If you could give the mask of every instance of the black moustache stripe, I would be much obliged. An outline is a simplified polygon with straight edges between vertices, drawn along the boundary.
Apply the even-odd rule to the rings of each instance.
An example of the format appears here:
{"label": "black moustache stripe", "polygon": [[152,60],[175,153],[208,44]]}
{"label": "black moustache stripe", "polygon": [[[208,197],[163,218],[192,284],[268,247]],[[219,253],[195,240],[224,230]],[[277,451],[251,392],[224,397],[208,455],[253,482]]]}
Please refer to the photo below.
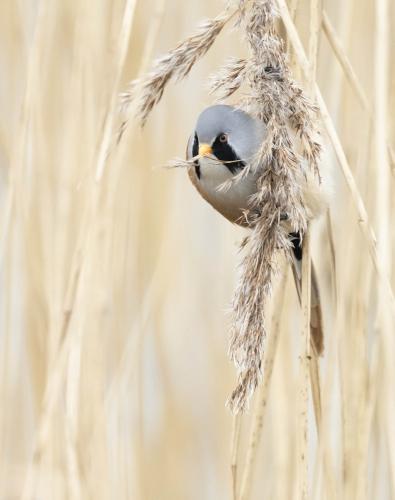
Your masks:
{"label": "black moustache stripe", "polygon": [[244,168],[246,164],[238,157],[233,149],[228,142],[221,142],[218,135],[212,146],[213,153],[220,161],[224,163],[226,167],[230,170],[232,174],[236,174]]}
{"label": "black moustache stripe", "polygon": [[[224,142],[220,141],[218,136],[212,145],[213,155],[227,167],[230,171],[234,175],[240,172],[247,164],[239,158],[232,147],[230,146],[228,142]],[[198,156],[199,152],[199,143],[198,138],[195,132],[194,140],[192,148],[192,156],[194,157]],[[194,162],[196,175],[200,180],[201,174],[200,164],[197,158]]]}
{"label": "black moustache stripe", "polygon": [[[195,133],[193,146],[192,149],[192,156],[194,157],[198,156],[199,150],[199,143],[198,138],[196,133]],[[197,158],[194,162],[196,175],[197,176],[199,180],[201,176],[200,165],[198,159]]]}

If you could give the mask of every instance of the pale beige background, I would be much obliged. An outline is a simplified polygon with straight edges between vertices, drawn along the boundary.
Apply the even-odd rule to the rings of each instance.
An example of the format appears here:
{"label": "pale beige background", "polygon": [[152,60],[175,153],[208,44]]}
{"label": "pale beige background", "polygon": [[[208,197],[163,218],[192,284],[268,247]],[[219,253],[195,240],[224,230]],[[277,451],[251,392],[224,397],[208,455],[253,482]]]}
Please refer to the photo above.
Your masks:
{"label": "pale beige background", "polygon": [[[200,19],[216,15],[224,7],[221,1],[144,0],[136,3],[125,65],[121,66],[123,0],[2,0],[0,4],[0,153],[1,168],[0,377],[0,499],[48,499],[219,500],[232,498],[230,459],[232,417],[224,405],[236,378],[227,356],[227,311],[236,279],[238,246],[244,231],[231,226],[198,197],[184,172],[158,168],[173,156],[182,156],[197,114],[214,99],[207,93],[207,78],[227,57],[246,53],[240,31],[228,29],[184,82],[170,85],[142,132],[132,121],[121,147],[112,152],[100,181],[95,180],[98,159],[117,93],[124,90],[142,65],[144,47],[152,44],[149,60],[163,53],[193,31]],[[332,170],[331,210],[336,260],[337,300],[325,217],[313,227],[313,257],[319,270],[325,312],[326,352],[321,362],[323,418],[318,439],[312,409],[309,413],[309,499],[395,499],[394,301],[374,269],[353,201],[326,134],[323,168]],[[381,130],[387,126],[389,142],[394,143],[394,4],[388,1],[387,34],[375,26],[375,15],[386,1],[326,0],[323,6],[354,69],[371,111],[375,128],[338,62],[325,35],[321,33],[316,76],[378,238],[381,272],[393,283],[393,174]],[[288,279],[275,364],[251,486],[251,499],[299,499],[297,446],[300,333],[300,315],[292,282]],[[310,1],[298,1],[295,22],[307,50],[309,40]],[[254,406],[242,421],[238,465],[240,486]],[[294,64],[295,77],[302,76]]]}

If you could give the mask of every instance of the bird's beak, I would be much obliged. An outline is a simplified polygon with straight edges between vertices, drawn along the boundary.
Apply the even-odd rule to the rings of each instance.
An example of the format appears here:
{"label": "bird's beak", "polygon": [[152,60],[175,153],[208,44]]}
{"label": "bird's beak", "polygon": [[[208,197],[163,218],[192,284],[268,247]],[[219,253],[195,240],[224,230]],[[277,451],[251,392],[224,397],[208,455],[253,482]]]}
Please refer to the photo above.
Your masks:
{"label": "bird's beak", "polygon": [[211,146],[208,144],[203,143],[203,144],[200,145],[199,150],[199,156],[207,156],[213,153]]}

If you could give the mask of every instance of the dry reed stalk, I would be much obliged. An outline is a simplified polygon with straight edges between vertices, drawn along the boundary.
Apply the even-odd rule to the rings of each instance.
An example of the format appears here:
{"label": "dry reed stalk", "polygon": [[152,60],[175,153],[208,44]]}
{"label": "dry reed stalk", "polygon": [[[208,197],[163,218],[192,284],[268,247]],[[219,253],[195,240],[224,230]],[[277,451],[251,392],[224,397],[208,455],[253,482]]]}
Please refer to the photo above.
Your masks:
{"label": "dry reed stalk", "polygon": [[[286,40],[286,51],[290,56],[290,64],[291,68],[295,68],[296,67],[294,59],[294,55],[291,49],[290,43],[288,37]],[[299,0],[291,0],[289,4],[289,7],[292,18],[295,21],[296,14],[298,7]]]}
{"label": "dry reed stalk", "polygon": [[30,121],[34,99],[34,88],[37,78],[37,74],[42,48],[44,43],[42,26],[45,24],[47,11],[45,2],[41,2],[38,11],[32,39],[28,55],[28,66],[26,72],[26,80],[18,119],[17,132],[13,138],[13,142],[10,149],[10,188],[7,193],[7,198],[2,227],[2,232],[0,248],[0,263],[2,265],[7,241],[10,237],[10,229],[11,223],[15,216],[16,205],[24,201],[16,198],[17,184],[21,182],[22,172],[28,143],[29,133],[31,125]]}
{"label": "dry reed stalk", "polygon": [[[391,218],[390,213],[391,180],[387,144],[388,103],[389,47],[389,3],[385,0],[378,0],[375,6],[375,18],[374,93],[374,159],[377,171],[377,191],[379,195],[376,199],[376,222],[378,242],[378,256],[385,276],[391,276],[392,266]],[[383,375],[390,385],[394,379],[395,373],[390,353],[394,352],[395,346],[392,334],[395,322],[395,317],[386,306],[385,288],[379,286],[377,292],[377,319],[378,325],[381,330],[381,343],[384,354],[385,368]],[[390,480],[392,495],[395,496],[395,427],[390,416],[394,414],[395,408],[395,401],[391,398],[386,404],[387,410],[384,424],[387,429],[388,441],[388,459],[390,466]]]}
{"label": "dry reed stalk", "polygon": [[284,305],[289,273],[287,268],[282,275],[278,287],[278,295],[276,303],[273,310],[271,332],[268,338],[267,346],[264,356],[264,361],[263,380],[260,388],[257,394],[257,398],[254,409],[252,426],[251,428],[246,456],[246,462],[244,466],[241,484],[239,500],[248,500],[250,493],[255,463],[264,423],[264,418],[272,376],[274,362],[281,328],[280,324],[284,310]]}
{"label": "dry reed stalk", "polygon": [[241,426],[241,415],[235,414],[232,418],[232,424],[231,447],[231,466],[232,486],[232,490],[233,500],[238,500],[237,490],[238,492],[238,458],[240,438]]}
{"label": "dry reed stalk", "polygon": [[[360,213],[362,210],[364,218],[360,219],[360,223],[364,230],[367,219],[367,213],[364,207],[361,199],[352,177],[351,171],[349,169],[347,162],[334,128],[331,122],[323,100],[317,87],[318,100],[323,114],[324,122],[335,149],[350,188]],[[363,232],[370,243],[370,252],[372,257],[378,274],[380,278],[380,288],[386,290],[385,302],[390,304],[390,307],[393,313],[393,295],[391,287],[387,279],[379,256],[377,253],[374,235],[372,236],[373,232],[367,230]],[[288,31],[291,35],[296,35],[294,38],[295,45],[297,36],[285,8],[283,12]],[[383,333],[385,338],[389,338],[386,334],[388,331],[388,325],[384,325]],[[303,50],[296,50],[301,60],[304,57]],[[307,75],[307,65],[304,58],[303,65]],[[385,138],[385,134],[380,137]],[[300,44],[299,49],[302,48]]]}
{"label": "dry reed stalk", "polygon": [[[41,54],[46,43],[44,26],[47,22],[48,12],[48,4],[43,2],[39,5],[32,43],[29,53],[26,82],[22,97],[21,110],[18,122],[17,133],[14,137],[15,142],[12,147],[11,152],[10,183],[7,201],[6,218],[3,228],[4,241],[11,236],[10,231],[11,226],[26,229],[27,203],[26,198],[21,195],[20,189],[26,174],[27,153],[31,145],[32,129],[32,117],[40,63],[41,63]],[[28,491],[33,492],[39,473],[39,467],[37,463],[40,457],[41,445],[33,457],[31,466],[28,470],[26,482]],[[36,408],[40,406],[41,398],[40,389],[37,385],[33,389],[33,395],[36,399]],[[34,376],[39,370],[39,366],[34,366]],[[46,425],[43,439],[47,435],[48,427]]]}
{"label": "dry reed stalk", "polygon": [[[313,91],[316,80],[318,49],[319,51],[319,41],[322,13],[322,4],[321,0],[310,0],[310,7],[309,45],[309,60],[311,68],[309,78],[309,87],[311,93]],[[317,433],[319,435],[321,423],[321,397],[320,376],[318,355],[315,351],[313,341],[309,332],[304,333],[307,337],[306,356],[309,361],[309,369]],[[302,269],[302,273],[305,272],[305,278],[302,274],[302,310],[304,314],[304,328],[309,328],[310,321],[311,285],[312,264],[311,260],[310,239],[306,244],[308,247],[307,255],[303,257],[309,260]],[[304,287],[309,289],[303,289],[303,279],[305,279],[305,283]],[[303,298],[305,302],[303,305]]]}
{"label": "dry reed stalk", "polygon": [[310,75],[310,86],[312,92],[313,86],[316,80],[317,58],[319,46],[319,37],[321,30],[322,6],[322,0],[310,0],[310,13],[309,46],[308,55],[309,53],[309,60],[311,68]]}
{"label": "dry reed stalk", "polygon": [[[42,415],[36,434],[36,442],[33,449],[31,467],[28,469],[23,498],[27,500],[34,496],[34,483],[32,479],[35,474],[35,468],[40,466],[41,455],[49,436],[52,415],[65,379],[65,372],[69,373],[66,400],[68,430],[70,437],[68,450],[70,481],[73,493],[81,495],[79,483],[77,453],[75,449],[78,413],[79,389],[79,365],[82,336],[82,330],[81,317],[69,332],[70,320],[74,312],[75,304],[84,304],[82,298],[86,284],[86,271],[84,267],[88,247],[91,243],[98,198],[98,190],[93,183],[84,219],[86,223],[87,230],[83,235],[81,244],[77,245],[71,277],[68,288],[72,292],[66,299],[66,307],[63,322],[60,326],[60,342],[56,353],[53,367],[50,369],[46,387]],[[110,141],[113,121],[115,113],[113,107],[117,99],[119,82],[126,55],[135,6],[135,0],[128,0],[125,4],[124,14],[122,18],[122,25],[115,60],[117,64],[114,83],[109,101],[109,108],[106,113],[103,133],[98,150],[96,168],[96,180],[99,181],[103,173],[106,156]]]}
{"label": "dry reed stalk", "polygon": [[390,277],[391,271],[390,267],[391,245],[389,240],[390,228],[390,196],[391,182],[389,165],[388,161],[387,140],[388,81],[389,65],[389,34],[388,17],[389,5],[386,0],[379,0],[376,5],[375,53],[374,82],[374,113],[375,151],[374,158],[378,169],[377,182],[377,191],[381,194],[376,198],[377,205],[376,209],[377,219],[378,256],[383,266],[383,270],[386,275]]}
{"label": "dry reed stalk", "polygon": [[357,187],[346,157],[329,114],[322,96],[318,95],[317,100],[320,106],[323,120],[337,157],[352,196],[353,202],[359,217],[358,224],[368,244],[369,252],[371,256],[374,266],[379,278],[380,284],[385,291],[385,300],[388,304],[393,314],[395,314],[395,300],[391,284],[383,269],[382,264],[378,256],[376,238],[373,230],[370,224],[367,212]]}
{"label": "dry reed stalk", "polygon": [[[360,102],[363,108],[367,113],[374,127],[376,127],[376,123],[373,119],[372,110],[365,92],[357,75],[356,74],[354,69],[346,54],[331,22],[326,12],[323,10],[322,17],[322,22],[323,30],[335,54],[337,59],[341,66],[346,77]],[[392,167],[392,173],[394,172],[395,166],[395,156],[394,151],[386,136],[385,137],[387,146],[389,159]],[[381,132],[377,131],[378,135]]]}
{"label": "dry reed stalk", "polygon": [[311,293],[311,265],[310,242],[310,235],[308,230],[306,230],[303,246],[302,277],[302,307],[303,317],[302,340],[302,351],[300,355],[300,362],[299,409],[299,420],[298,453],[299,460],[298,469],[298,475],[299,493],[298,497],[304,500],[308,498],[308,425],[309,391],[310,353],[310,315]]}
{"label": "dry reed stalk", "polygon": [[347,79],[353,88],[364,109],[369,110],[369,103],[364,90],[352,66],[329,18],[325,10],[322,12],[322,23],[323,31],[327,38],[337,59],[339,62]]}
{"label": "dry reed stalk", "polygon": [[113,125],[116,115],[116,110],[118,103],[118,94],[120,81],[127,53],[136,4],[136,0],[126,0],[122,19],[122,23],[119,35],[118,44],[115,50],[116,55],[115,60],[116,65],[113,69],[113,82],[109,102],[109,107],[105,116],[104,129],[97,160],[95,179],[99,183],[102,177],[113,131]]}
{"label": "dry reed stalk", "polygon": [[[140,324],[136,320],[130,329],[130,335],[120,359],[118,368],[109,386],[105,399],[105,409],[112,407],[120,384],[125,386],[133,380],[137,387],[136,391],[139,411],[138,424],[142,430],[142,399],[143,391],[141,387],[141,375],[142,343],[143,332],[147,328],[149,309],[145,299],[142,306]],[[96,170],[96,182],[101,181],[104,190],[115,195],[121,175],[121,169],[125,167],[122,159],[125,155],[125,143],[116,150],[112,150],[116,142],[119,144],[121,130],[123,134],[126,130],[126,123],[121,124],[121,129],[115,131],[118,102],[115,98],[112,102],[114,106],[111,110],[112,115],[111,124],[109,131],[101,145],[100,152],[106,151],[105,155],[99,155]],[[166,4],[166,0],[157,0],[147,36],[144,41],[143,51],[138,70],[139,75],[145,71],[153,52],[161,25]],[[114,209],[114,197],[108,196],[102,203],[106,211],[111,214]],[[111,175],[109,179],[103,179],[104,167],[107,162],[111,165]],[[102,432],[101,423],[97,421],[92,431],[94,436],[99,437]],[[150,293],[153,288],[151,282],[148,287],[147,296],[155,304],[154,296],[158,295],[157,291]],[[122,49],[120,58],[123,62],[120,68],[124,67],[127,45],[121,44]],[[134,490],[141,492],[143,487],[139,480]],[[136,456],[141,454],[141,446],[136,445]],[[130,127],[129,134],[133,133],[136,127]],[[136,442],[141,443],[141,432]],[[122,35],[120,42],[127,41]],[[122,21],[125,27],[125,14]],[[118,94],[118,86],[115,91],[116,97]],[[118,153],[111,156],[111,164],[110,159],[110,153]],[[91,255],[92,249],[86,253]],[[139,463],[144,461],[139,457]],[[118,140],[114,140],[118,133]],[[152,278],[154,281],[155,274]]]}
{"label": "dry reed stalk", "polygon": [[[366,391],[365,392],[367,371],[364,362],[365,348],[363,335],[359,335],[354,338],[352,344],[348,338],[343,341],[346,343],[343,358],[340,358],[340,369],[341,375],[344,379],[342,396],[344,400],[342,407],[342,420],[343,430],[347,438],[345,438],[343,446],[343,476],[345,497],[355,498],[357,493],[359,474],[361,425],[364,419],[364,414],[367,410]],[[353,310],[349,311],[346,322],[357,326],[361,318],[361,312],[362,304],[358,303],[354,303]],[[350,354],[357,359],[353,366],[353,372],[351,377],[346,377]],[[357,285],[362,286],[359,279]]]}
{"label": "dry reed stalk", "polygon": [[312,338],[310,338],[310,348],[311,356],[309,366],[310,377],[313,402],[315,419],[316,427],[318,436],[320,435],[322,414],[322,406],[321,383],[320,368],[319,363],[319,359],[317,355],[313,352],[314,344]]}
{"label": "dry reed stalk", "polygon": [[332,284],[331,289],[333,292],[333,303],[337,311],[338,305],[338,277],[336,259],[336,253],[335,248],[333,228],[331,214],[329,208],[326,214],[326,224],[330,254],[331,270]]}
{"label": "dry reed stalk", "polygon": [[[358,189],[348,162],[335,128],[327,108],[325,102],[317,85],[315,85],[315,92],[323,121],[329,138],[331,142],[351,194],[354,205],[358,215],[358,224],[368,244],[369,251],[381,284],[386,292],[386,299],[394,315],[395,313],[395,300],[391,285],[382,267],[377,251],[377,246],[375,234],[370,224],[368,214]],[[291,19],[286,5],[284,0],[277,0],[282,18],[302,69],[307,78],[309,74],[309,65],[296,29]]]}
{"label": "dry reed stalk", "polygon": [[[323,468],[323,478],[325,482],[326,490],[328,498],[339,498],[338,489],[336,486],[336,481],[329,433],[331,427],[330,420],[333,409],[331,402],[332,393],[334,386],[336,369],[338,364],[337,353],[338,334],[340,322],[340,314],[336,314],[333,327],[329,330],[327,351],[327,369],[322,391],[322,407],[319,437],[316,458],[317,463]],[[313,484],[312,497],[319,498],[320,496],[316,491],[319,485],[316,479]],[[337,312],[340,309],[336,308]]]}

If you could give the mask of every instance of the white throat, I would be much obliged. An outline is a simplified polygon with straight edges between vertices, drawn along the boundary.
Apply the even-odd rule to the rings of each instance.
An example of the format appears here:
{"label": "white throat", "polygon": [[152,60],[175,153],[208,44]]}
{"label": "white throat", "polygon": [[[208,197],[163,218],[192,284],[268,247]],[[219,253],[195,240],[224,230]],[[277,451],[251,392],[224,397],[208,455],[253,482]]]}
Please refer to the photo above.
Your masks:
{"label": "white throat", "polygon": [[203,157],[199,159],[200,169],[200,181],[202,185],[206,187],[207,190],[211,191],[215,191],[225,182],[231,179],[233,176],[232,172],[221,162],[210,157]]}
{"label": "white throat", "polygon": [[250,173],[244,178],[232,184],[229,189],[221,189],[221,185],[232,179],[235,175],[222,163],[210,157],[204,157],[199,159],[200,169],[200,174],[199,185],[207,200],[212,206],[230,220],[235,221],[242,216],[244,210],[248,208],[250,196],[256,192],[256,176]]}

